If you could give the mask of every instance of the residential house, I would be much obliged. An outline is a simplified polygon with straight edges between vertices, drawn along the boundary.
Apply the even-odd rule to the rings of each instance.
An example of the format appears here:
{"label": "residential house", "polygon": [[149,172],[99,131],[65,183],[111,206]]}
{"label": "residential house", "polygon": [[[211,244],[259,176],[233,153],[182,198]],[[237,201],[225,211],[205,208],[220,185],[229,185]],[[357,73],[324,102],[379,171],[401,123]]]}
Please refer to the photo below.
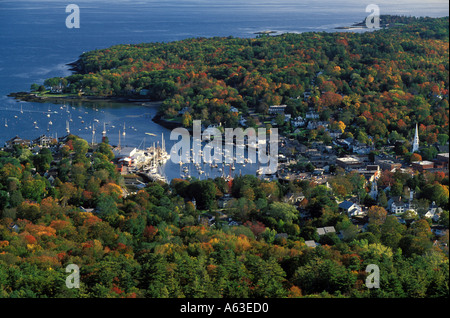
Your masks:
{"label": "residential house", "polygon": [[409,210],[416,212],[416,207],[411,201],[411,200],[404,202],[401,197],[393,197],[388,200],[388,211],[393,214],[400,214],[405,212]]}
{"label": "residential house", "polygon": [[446,234],[445,233],[449,230],[443,226],[433,226],[431,227],[431,231],[434,235],[438,236],[442,236]]}
{"label": "residential house", "polygon": [[306,123],[304,119],[300,116],[297,117],[291,120],[291,124],[292,126],[297,128],[298,127],[306,126],[305,125]]}
{"label": "residential house", "polygon": [[349,216],[351,217],[356,216],[364,214],[363,213],[361,206],[359,204],[349,201],[344,201],[340,203],[338,207],[344,212]]}
{"label": "residential house", "polygon": [[90,213],[94,212],[96,210],[93,208],[85,208],[82,206],[80,206],[80,208],[81,212],[85,212]]}
{"label": "residential house", "polygon": [[374,150],[374,147],[359,143],[357,143],[353,145],[352,150],[353,152],[361,155],[365,154],[369,154],[370,152]]}
{"label": "residential house", "polygon": [[316,112],[312,110],[310,110],[306,113],[305,118],[308,119],[313,119],[311,120],[319,119],[319,114]]}
{"label": "residential house", "polygon": [[44,136],[46,135],[42,135],[40,136],[31,142],[32,145],[37,145],[43,147],[49,147],[52,142],[53,142],[53,138],[52,137]]}
{"label": "residential house", "polygon": [[23,139],[17,136],[15,136],[15,137],[5,142],[5,147],[9,149],[13,148],[13,146],[18,145],[25,147],[29,146],[30,144],[30,140]]}
{"label": "residential house", "polygon": [[286,122],[290,122],[292,117],[292,115],[290,114],[286,114],[284,115],[285,117],[284,121]]}
{"label": "residential house", "polygon": [[316,248],[314,247],[318,246],[318,243],[317,243],[313,240],[309,240],[305,241],[306,246],[312,248]]}
{"label": "residential house", "polygon": [[231,200],[234,199],[229,195],[231,194],[225,194],[224,196],[218,199],[218,207],[222,209],[226,207]]}
{"label": "residential house", "polygon": [[303,93],[304,101],[306,101],[311,97],[311,93],[309,92],[305,92]]}
{"label": "residential house", "polygon": [[329,226],[325,227],[317,228],[317,233],[319,236],[324,235],[330,233],[335,233],[336,231],[334,227],[335,226]]}
{"label": "residential house", "polygon": [[340,130],[330,130],[328,131],[330,136],[330,137],[334,139],[336,138],[340,138],[342,134],[342,131]]}
{"label": "residential house", "polygon": [[11,232],[13,231],[17,233],[21,232],[20,231],[20,229],[18,225],[14,223],[10,223],[8,227],[8,228]]}
{"label": "residential house", "polygon": [[215,222],[215,216],[212,215],[208,213],[203,213],[205,214],[199,215],[198,220],[199,223],[206,223],[210,226],[212,226]]}
{"label": "residential house", "polygon": [[245,127],[246,126],[247,126],[246,122],[248,121],[243,117],[241,116],[239,121],[240,125]]}
{"label": "residential house", "polygon": [[439,219],[441,212],[442,214],[443,209],[437,206],[434,201],[433,201],[429,209],[425,214],[424,216],[428,218],[430,218],[435,222],[437,222]]}
{"label": "residential house", "polygon": [[309,121],[306,128],[309,130],[317,129],[321,126],[325,128],[327,128],[329,124],[327,122],[323,121],[316,121],[318,122],[313,121]]}

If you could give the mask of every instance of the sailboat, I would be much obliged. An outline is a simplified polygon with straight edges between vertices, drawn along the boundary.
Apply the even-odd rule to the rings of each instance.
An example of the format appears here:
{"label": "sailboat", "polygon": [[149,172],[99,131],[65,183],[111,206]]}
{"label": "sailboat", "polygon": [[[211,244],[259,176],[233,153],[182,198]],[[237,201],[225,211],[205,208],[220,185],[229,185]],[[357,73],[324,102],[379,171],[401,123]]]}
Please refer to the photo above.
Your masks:
{"label": "sailboat", "polygon": [[22,105],[21,103],[21,108],[20,113],[23,114],[23,110]]}
{"label": "sailboat", "polygon": [[125,136],[126,135],[125,128],[125,124],[124,122],[124,127],[122,135]]}
{"label": "sailboat", "polygon": [[8,127],[7,120],[5,118],[5,127]]}

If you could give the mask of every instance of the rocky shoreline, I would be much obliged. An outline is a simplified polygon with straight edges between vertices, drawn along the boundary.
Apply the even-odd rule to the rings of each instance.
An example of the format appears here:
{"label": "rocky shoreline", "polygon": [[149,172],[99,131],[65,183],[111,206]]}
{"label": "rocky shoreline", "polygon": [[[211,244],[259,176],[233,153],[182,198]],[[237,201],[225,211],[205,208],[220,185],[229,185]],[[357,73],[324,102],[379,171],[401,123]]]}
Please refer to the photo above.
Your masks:
{"label": "rocky shoreline", "polygon": [[17,100],[29,102],[50,103],[58,103],[70,101],[75,101],[90,102],[94,101],[117,102],[122,102],[126,103],[137,102],[152,102],[147,98],[143,98],[135,97],[131,98],[125,97],[116,97],[112,96],[108,97],[98,96],[78,96],[74,95],[62,96],[58,95],[52,96],[41,96],[35,93],[25,92],[18,92],[14,93],[11,93],[6,96],[14,98]]}

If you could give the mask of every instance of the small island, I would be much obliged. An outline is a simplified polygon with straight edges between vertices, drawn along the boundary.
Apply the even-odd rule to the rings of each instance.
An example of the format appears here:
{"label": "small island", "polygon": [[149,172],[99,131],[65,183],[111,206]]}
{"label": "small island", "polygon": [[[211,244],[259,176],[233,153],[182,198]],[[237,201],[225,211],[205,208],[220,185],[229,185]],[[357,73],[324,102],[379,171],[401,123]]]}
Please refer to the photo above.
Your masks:
{"label": "small island", "polygon": [[254,34],[261,35],[266,35],[275,34],[279,32],[277,31],[272,31],[268,30],[270,31],[259,31],[254,33]]}

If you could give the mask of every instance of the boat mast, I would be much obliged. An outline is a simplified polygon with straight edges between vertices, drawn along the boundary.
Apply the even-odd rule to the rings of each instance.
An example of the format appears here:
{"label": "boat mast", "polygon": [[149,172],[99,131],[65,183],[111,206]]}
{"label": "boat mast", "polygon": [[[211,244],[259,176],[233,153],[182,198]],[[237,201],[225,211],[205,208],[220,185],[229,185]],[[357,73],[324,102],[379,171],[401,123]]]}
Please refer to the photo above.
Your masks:
{"label": "boat mast", "polygon": [[94,125],[96,124],[92,124],[92,146],[94,146],[95,133],[95,129]]}

